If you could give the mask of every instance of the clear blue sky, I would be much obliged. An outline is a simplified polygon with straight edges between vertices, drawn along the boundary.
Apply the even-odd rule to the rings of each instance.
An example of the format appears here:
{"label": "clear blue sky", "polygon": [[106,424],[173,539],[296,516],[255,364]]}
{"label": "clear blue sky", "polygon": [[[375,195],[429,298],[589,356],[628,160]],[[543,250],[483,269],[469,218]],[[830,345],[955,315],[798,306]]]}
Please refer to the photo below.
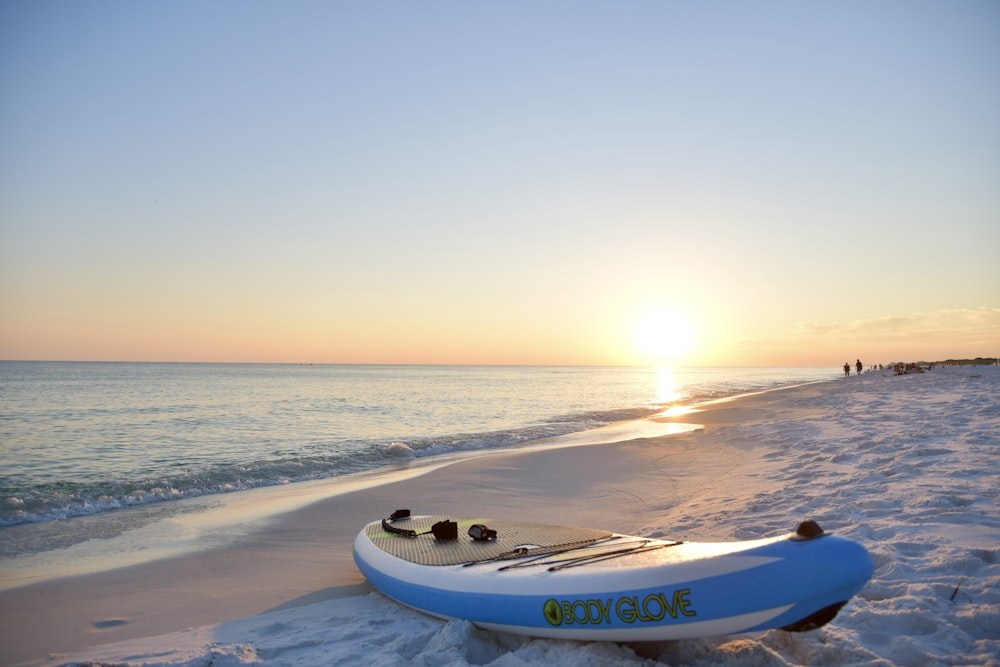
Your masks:
{"label": "clear blue sky", "polygon": [[[86,2],[35,0],[0,4],[0,358],[372,362],[836,364],[860,356],[873,361],[1000,353],[1000,2],[981,2]],[[668,312],[660,336],[675,343],[656,350],[635,340],[649,312]]]}

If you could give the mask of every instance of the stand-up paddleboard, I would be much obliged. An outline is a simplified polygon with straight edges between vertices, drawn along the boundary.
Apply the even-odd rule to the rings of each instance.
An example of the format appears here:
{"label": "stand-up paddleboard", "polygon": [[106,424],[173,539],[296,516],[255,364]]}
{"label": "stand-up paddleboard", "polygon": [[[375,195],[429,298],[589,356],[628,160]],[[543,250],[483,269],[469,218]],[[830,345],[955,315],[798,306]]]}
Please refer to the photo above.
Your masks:
{"label": "stand-up paddleboard", "polygon": [[582,640],[645,641],[707,637],[779,628],[794,631],[809,631],[830,622],[843,605],[862,588],[874,571],[866,548],[846,538],[825,533],[814,521],[803,522],[795,533],[766,539],[727,543],[690,543],[630,536],[602,530],[491,519],[444,516],[409,516],[409,510],[398,510],[389,518],[368,524],[355,539],[354,558],[361,572],[384,594],[414,609],[445,619],[465,619],[482,628],[531,636]]}

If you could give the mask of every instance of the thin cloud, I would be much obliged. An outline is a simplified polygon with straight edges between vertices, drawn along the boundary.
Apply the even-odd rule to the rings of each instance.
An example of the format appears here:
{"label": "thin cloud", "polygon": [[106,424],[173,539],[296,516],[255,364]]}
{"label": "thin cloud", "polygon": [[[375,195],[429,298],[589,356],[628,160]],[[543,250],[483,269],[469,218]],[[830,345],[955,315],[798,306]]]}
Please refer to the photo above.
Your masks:
{"label": "thin cloud", "polygon": [[934,339],[953,338],[986,342],[993,341],[1000,345],[1000,308],[982,307],[967,309],[946,309],[842,322],[799,322],[790,333],[790,338],[797,340],[815,338],[860,339],[886,341],[914,338]]}

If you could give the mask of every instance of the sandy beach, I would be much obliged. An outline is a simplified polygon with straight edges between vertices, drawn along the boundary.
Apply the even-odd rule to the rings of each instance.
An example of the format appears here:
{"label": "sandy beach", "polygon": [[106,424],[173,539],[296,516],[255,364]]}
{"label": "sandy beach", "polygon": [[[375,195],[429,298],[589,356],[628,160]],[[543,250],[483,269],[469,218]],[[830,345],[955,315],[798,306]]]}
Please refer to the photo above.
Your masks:
{"label": "sandy beach", "polygon": [[[136,665],[339,664],[503,665],[808,664],[1000,664],[1000,469],[997,465],[1000,425],[1000,367],[962,367],[898,377],[887,371],[741,397],[656,421],[699,424],[702,429],[600,445],[508,452],[460,461],[411,478],[355,490],[308,504],[217,548],[79,576],[49,580],[0,592],[0,664],[106,663]],[[361,526],[404,506],[418,513],[470,514],[589,526],[627,533],[699,541],[748,539],[790,532],[801,519],[815,518],[825,529],[863,542],[877,565],[873,579],[830,625],[805,635],[773,630],[755,635],[653,644],[594,644],[522,638],[481,631],[464,622],[444,622],[407,610],[372,591],[354,565],[350,545]]]}

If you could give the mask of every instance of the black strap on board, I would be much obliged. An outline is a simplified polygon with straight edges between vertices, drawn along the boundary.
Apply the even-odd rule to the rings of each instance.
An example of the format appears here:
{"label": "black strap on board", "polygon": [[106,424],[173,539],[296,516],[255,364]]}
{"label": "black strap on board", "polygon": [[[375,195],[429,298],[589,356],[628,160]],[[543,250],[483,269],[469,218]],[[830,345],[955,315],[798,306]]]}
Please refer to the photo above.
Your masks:
{"label": "black strap on board", "polygon": [[[382,528],[387,532],[409,538],[415,538],[421,535],[432,534],[438,541],[458,540],[458,523],[447,519],[434,524],[429,531],[419,533],[411,529],[401,528],[392,524],[396,521],[408,519],[410,515],[410,509],[397,509],[387,518],[381,520]],[[475,541],[486,541],[496,539],[497,532],[479,523],[469,528],[469,534]]]}
{"label": "black strap on board", "polygon": [[395,527],[390,523],[400,519],[406,519],[410,517],[410,510],[406,509],[397,509],[387,518],[382,519],[381,526],[387,532],[394,534],[411,538],[417,537],[418,533],[414,530]]}

